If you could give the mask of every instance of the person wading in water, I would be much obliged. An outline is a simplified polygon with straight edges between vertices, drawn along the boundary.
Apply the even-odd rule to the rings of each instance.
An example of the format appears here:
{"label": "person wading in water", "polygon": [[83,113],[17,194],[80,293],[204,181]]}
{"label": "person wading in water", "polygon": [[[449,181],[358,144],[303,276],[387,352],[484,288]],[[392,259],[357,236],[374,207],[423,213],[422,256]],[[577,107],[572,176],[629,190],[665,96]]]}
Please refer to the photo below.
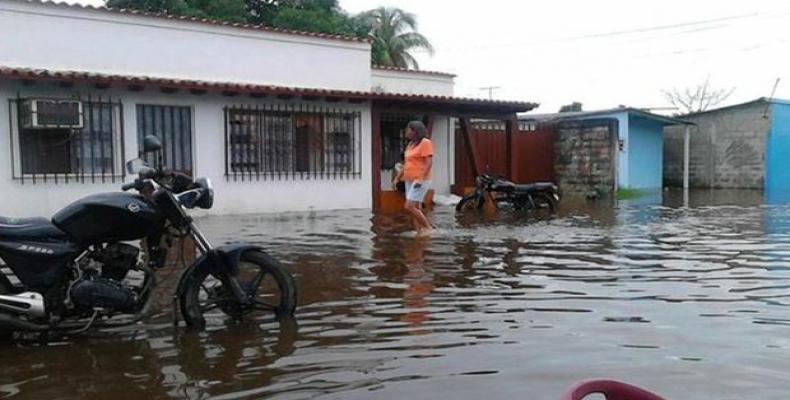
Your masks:
{"label": "person wading in water", "polygon": [[417,236],[424,237],[430,233],[431,225],[422,210],[422,204],[430,184],[434,150],[431,140],[427,138],[428,131],[421,121],[410,121],[406,129],[406,136],[409,142],[405,151],[405,164],[403,170],[403,178],[405,182],[406,196],[405,208],[412,216],[414,226],[417,231]]}

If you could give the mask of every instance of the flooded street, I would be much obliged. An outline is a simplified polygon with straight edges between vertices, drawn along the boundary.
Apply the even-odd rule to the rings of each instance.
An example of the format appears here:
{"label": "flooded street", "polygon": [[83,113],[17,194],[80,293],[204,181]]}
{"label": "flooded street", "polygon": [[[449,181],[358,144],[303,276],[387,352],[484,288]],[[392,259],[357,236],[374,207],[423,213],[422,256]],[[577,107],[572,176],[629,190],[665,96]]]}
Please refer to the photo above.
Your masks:
{"label": "flooded street", "polygon": [[365,211],[204,218],[197,222],[215,244],[241,239],[263,245],[293,271],[299,284],[299,305],[296,324],[262,320],[214,327],[208,332],[190,333],[173,328],[167,301],[163,301],[161,313],[145,325],[48,344],[22,343],[0,349],[0,398],[25,399],[200,399],[315,398],[338,399],[555,399],[575,380],[593,377],[611,377],[635,383],[675,399],[785,399],[790,388],[790,206],[763,204],[762,195],[752,192],[692,192],[689,207],[684,209],[682,195],[665,194],[662,205],[619,204],[563,204],[557,217],[537,217],[510,212],[459,215],[447,208],[438,208],[431,216],[438,229],[430,239],[417,239],[406,233],[408,221],[401,216],[373,216]]}

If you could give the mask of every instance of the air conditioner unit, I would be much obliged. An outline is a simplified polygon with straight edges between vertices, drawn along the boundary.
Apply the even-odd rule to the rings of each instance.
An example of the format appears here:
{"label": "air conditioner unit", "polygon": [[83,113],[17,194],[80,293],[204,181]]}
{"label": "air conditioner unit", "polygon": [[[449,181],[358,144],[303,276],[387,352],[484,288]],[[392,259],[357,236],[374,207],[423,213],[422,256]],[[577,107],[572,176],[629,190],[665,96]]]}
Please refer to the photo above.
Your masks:
{"label": "air conditioner unit", "polygon": [[83,105],[81,101],[77,100],[33,99],[26,99],[23,104],[23,127],[30,129],[48,129],[52,128],[79,129],[83,129]]}

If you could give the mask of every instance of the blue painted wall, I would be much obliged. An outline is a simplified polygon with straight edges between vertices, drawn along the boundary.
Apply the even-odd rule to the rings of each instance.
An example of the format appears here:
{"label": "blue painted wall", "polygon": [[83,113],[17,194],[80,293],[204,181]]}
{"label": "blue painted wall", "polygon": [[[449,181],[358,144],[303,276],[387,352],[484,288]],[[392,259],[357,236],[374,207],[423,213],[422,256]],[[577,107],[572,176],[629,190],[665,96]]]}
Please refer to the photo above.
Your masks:
{"label": "blue painted wall", "polygon": [[626,187],[638,189],[661,189],[663,180],[663,123],[661,122],[632,115],[629,117],[628,148],[628,179]]}
{"label": "blue painted wall", "polygon": [[767,142],[765,166],[766,166],[765,191],[766,196],[769,200],[774,199],[781,199],[782,202],[790,200],[790,103],[782,101],[774,101],[771,107],[772,122]]}

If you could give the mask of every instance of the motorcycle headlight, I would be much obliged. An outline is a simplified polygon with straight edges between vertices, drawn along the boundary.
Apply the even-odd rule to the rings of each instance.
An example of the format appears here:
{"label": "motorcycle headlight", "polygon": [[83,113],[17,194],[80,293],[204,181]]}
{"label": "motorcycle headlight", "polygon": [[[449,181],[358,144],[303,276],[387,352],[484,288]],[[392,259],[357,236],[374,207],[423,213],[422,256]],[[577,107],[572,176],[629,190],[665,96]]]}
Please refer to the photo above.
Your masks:
{"label": "motorcycle headlight", "polygon": [[203,193],[200,198],[196,204],[197,207],[204,209],[208,209],[212,208],[214,200],[214,192],[212,184],[210,178],[198,178],[195,182],[199,187],[203,189]]}

